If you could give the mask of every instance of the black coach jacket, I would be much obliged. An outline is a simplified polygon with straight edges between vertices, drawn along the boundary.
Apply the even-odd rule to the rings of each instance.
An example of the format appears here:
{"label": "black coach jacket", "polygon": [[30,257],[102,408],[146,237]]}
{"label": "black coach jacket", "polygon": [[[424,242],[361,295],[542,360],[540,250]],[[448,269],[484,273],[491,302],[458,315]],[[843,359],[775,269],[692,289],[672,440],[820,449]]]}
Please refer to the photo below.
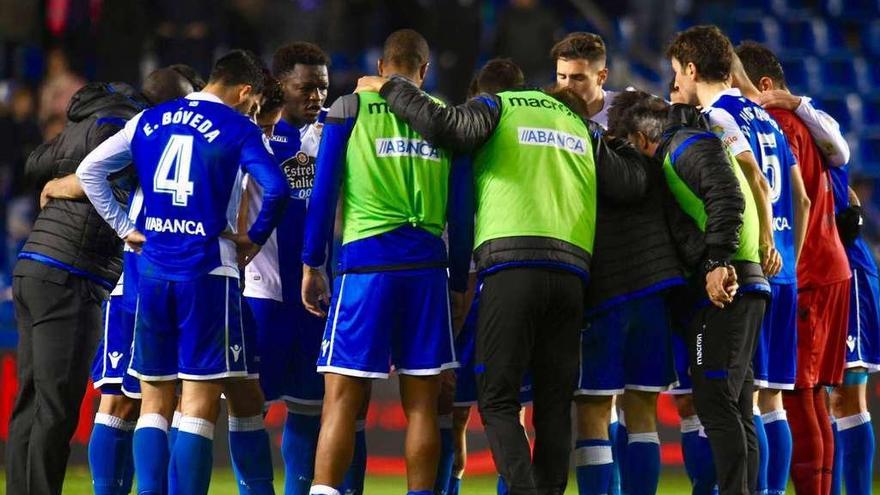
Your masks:
{"label": "black coach jacket", "polygon": [[[91,83],[80,90],[73,96],[68,108],[68,124],[60,135],[37,148],[29,157],[26,164],[25,179],[30,186],[40,191],[48,180],[73,174],[84,157],[101,143],[121,129],[127,121],[147,106],[146,100],[130,86],[122,83]],[[122,241],[111,227],[101,218],[87,198],[80,200],[52,200],[40,211],[30,235],[21,252],[51,259],[53,268],[66,269],[72,273],[83,272],[105,288],[113,288],[122,271]],[[130,167],[111,178],[115,197],[123,206],[127,204],[134,177],[134,170]],[[29,263],[16,266],[16,275],[24,275]]]}

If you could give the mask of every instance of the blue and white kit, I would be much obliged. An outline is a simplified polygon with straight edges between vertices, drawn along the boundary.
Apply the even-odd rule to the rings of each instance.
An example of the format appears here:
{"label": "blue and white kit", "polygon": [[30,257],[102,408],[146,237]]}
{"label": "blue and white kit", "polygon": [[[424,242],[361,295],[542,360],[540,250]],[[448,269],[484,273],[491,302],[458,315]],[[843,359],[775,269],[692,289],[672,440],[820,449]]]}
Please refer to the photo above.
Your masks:
{"label": "blue and white kit", "polygon": [[[283,400],[308,405],[322,404],[324,389],[323,377],[314,368],[320,351],[325,321],[307,312],[302,303],[300,292],[302,279],[301,258],[306,211],[315,175],[315,164],[326,110],[321,110],[317,122],[297,128],[282,120],[275,127],[273,136],[269,139],[273,151],[287,179],[290,197],[280,224],[265,243],[260,252],[245,268],[243,294],[253,317],[258,352],[260,357],[260,382],[267,401]],[[246,191],[248,202],[248,224],[254,221],[262,200],[262,190],[245,176]]]}
{"label": "blue and white kit", "polygon": [[794,220],[791,187],[791,167],[798,166],[785,137],[775,120],[761,107],[743,97],[739,90],[734,88],[722,91],[704,111],[712,129],[735,156],[747,151],[752,152],[769,183],[773,217],[774,243],[781,256],[783,265],[779,274],[770,278],[772,299],[766,311],[754,362],[755,383],[757,387],[779,389],[794,389],[797,341],[796,319],[797,313],[797,268],[794,239]]}
{"label": "blue and white kit", "polygon": [[95,208],[123,239],[136,228],[113,197],[106,180],[108,175],[134,163],[144,198],[144,247],[138,259],[138,296],[132,361],[129,373],[143,380],[205,380],[232,377],[256,377],[256,372],[247,365],[254,357],[247,347],[252,338],[243,327],[235,245],[220,234],[235,232],[242,178],[247,172],[263,190],[262,209],[247,234],[254,243],[264,244],[277,224],[288,196],[287,185],[262,132],[255,124],[211,94],[201,92],[159,105],[138,115],[86,157],[77,172],[84,189]]}

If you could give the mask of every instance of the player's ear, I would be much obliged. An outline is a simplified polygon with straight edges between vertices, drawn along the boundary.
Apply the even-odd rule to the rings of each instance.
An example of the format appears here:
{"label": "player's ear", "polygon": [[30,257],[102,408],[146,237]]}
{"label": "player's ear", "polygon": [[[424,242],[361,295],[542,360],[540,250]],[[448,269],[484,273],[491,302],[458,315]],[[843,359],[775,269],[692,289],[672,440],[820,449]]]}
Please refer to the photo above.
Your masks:
{"label": "player's ear", "polygon": [[419,77],[421,81],[425,80],[429,65],[429,63],[425,62],[427,63],[422,64],[419,69]]}
{"label": "player's ear", "polygon": [[761,92],[775,89],[775,85],[772,79],[764,75],[758,82],[758,88]]}
{"label": "player's ear", "polygon": [[697,71],[695,66],[693,62],[688,62],[683,71],[685,76],[693,80],[697,80]]}
{"label": "player's ear", "polygon": [[600,86],[604,85],[604,84],[607,80],[609,71],[607,67],[604,67],[598,71],[597,84]]}
{"label": "player's ear", "polygon": [[377,74],[384,77],[384,60],[380,57],[377,62]]}

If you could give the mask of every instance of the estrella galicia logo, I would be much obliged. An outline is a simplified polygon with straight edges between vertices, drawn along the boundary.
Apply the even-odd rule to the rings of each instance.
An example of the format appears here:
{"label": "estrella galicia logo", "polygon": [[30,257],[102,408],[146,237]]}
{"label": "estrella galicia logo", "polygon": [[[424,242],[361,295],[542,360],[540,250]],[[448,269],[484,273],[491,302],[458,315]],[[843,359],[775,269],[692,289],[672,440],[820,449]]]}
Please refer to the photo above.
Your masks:
{"label": "estrella galicia logo", "polygon": [[314,181],[315,173],[315,158],[310,156],[303,151],[299,151],[292,157],[283,162],[282,169],[287,179],[290,190],[290,196],[294,199],[305,200],[310,197]]}

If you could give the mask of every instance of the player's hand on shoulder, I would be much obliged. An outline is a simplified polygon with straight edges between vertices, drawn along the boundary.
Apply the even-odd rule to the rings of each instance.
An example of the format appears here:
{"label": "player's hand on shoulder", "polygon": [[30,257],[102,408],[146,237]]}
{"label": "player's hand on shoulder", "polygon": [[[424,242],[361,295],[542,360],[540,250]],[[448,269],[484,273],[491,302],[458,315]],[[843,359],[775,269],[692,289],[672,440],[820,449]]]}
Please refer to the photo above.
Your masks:
{"label": "player's hand on shoulder", "polygon": [[142,250],[146,240],[145,236],[137,230],[134,230],[125,236],[124,241],[132,250],[138,254],[140,254]]}
{"label": "player's hand on shoulder", "polygon": [[324,307],[329,306],[330,300],[330,292],[326,274],[320,269],[303,264],[303,277],[302,281],[301,294],[304,307],[311,313],[322,318],[327,316]]}
{"label": "player's hand on shoulder", "polygon": [[768,108],[780,108],[795,111],[801,103],[801,98],[786,91],[782,90],[769,90],[761,93],[758,100],[761,106]]}
{"label": "player's hand on shoulder", "polygon": [[367,92],[379,92],[384,84],[388,81],[388,79],[380,76],[364,76],[358,79],[358,84],[354,92],[356,93]]}

